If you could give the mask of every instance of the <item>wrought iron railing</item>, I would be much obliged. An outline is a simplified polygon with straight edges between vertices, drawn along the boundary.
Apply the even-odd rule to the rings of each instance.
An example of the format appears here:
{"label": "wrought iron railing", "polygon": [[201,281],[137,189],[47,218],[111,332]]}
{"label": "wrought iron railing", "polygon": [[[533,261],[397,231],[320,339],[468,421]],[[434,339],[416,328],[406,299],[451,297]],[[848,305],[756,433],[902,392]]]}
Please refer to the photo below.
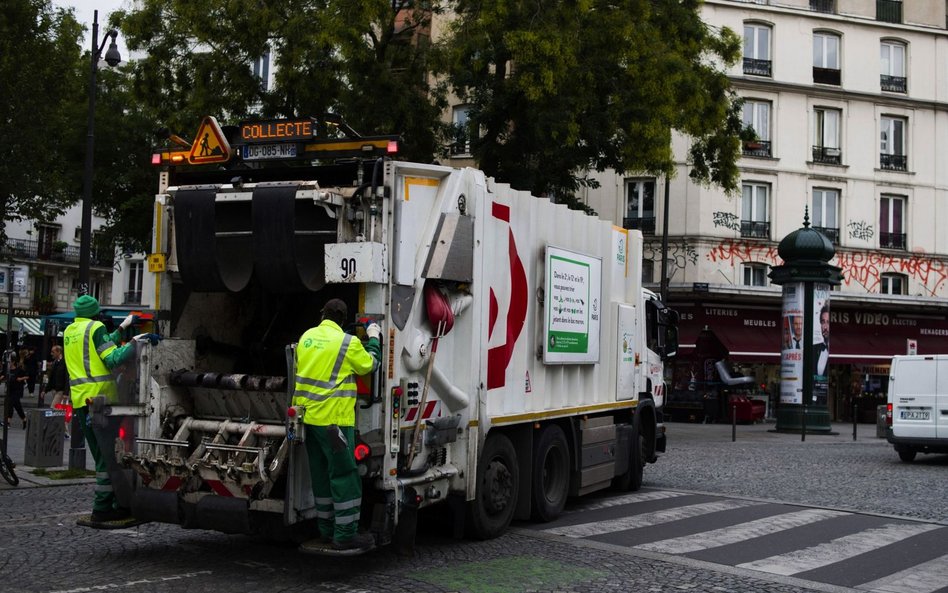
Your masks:
{"label": "wrought iron railing", "polygon": [[839,245],[839,228],[834,228],[815,226],[811,227],[823,234],[835,245]]}
{"label": "wrought iron railing", "polygon": [[897,249],[906,249],[907,241],[907,235],[903,233],[879,232],[880,248]]}
{"label": "wrought iron railing", "polygon": [[841,164],[841,149],[837,148],[821,146],[812,146],[812,160],[817,163],[836,164]]}
{"label": "wrought iron railing", "polygon": [[885,75],[881,75],[880,80],[881,90],[890,92],[907,93],[907,77],[902,77]]}
{"label": "wrought iron railing", "polygon": [[743,60],[743,73],[758,76],[772,76],[772,64],[771,60],[764,60],[744,57]]}
{"label": "wrought iron railing", "polygon": [[463,155],[471,155],[471,145],[467,127],[462,125],[454,124],[452,131],[452,143],[450,147],[450,152],[452,156]]}
{"label": "wrought iron railing", "polygon": [[627,217],[623,219],[623,228],[630,229],[640,230],[643,235],[654,235],[656,226],[656,217]]}
{"label": "wrought iron railing", "polygon": [[810,0],[810,9],[817,12],[835,14],[836,12],[836,4],[835,0]]}
{"label": "wrought iron railing", "polygon": [[[79,264],[79,248],[72,246],[63,247],[55,243],[43,242],[32,240],[8,238],[5,244],[0,245],[0,257],[10,257],[17,259],[60,262],[70,264]],[[93,247],[90,254],[90,265],[105,268],[111,268],[114,260],[114,255],[111,248],[107,249]]]}
{"label": "wrought iron railing", "polygon": [[743,154],[746,156],[769,157],[771,156],[771,142],[766,140],[757,140],[755,141],[746,141],[743,145]]}
{"label": "wrought iron railing", "polygon": [[837,86],[841,84],[841,74],[839,69],[813,67],[813,79],[814,83],[833,85]]}
{"label": "wrought iron railing", "polygon": [[907,171],[907,156],[905,155],[881,153],[880,156],[880,168],[886,170]]}
{"label": "wrought iron railing", "polygon": [[741,237],[753,238],[770,239],[770,226],[769,222],[752,221],[742,220],[741,223]]}
{"label": "wrought iron railing", "polygon": [[142,291],[138,290],[139,291],[126,291],[124,294],[123,304],[127,305],[136,304],[141,304],[142,300]]}
{"label": "wrought iron railing", "polygon": [[884,22],[898,23],[902,22],[902,0],[876,0],[876,11],[877,15],[876,20]]}

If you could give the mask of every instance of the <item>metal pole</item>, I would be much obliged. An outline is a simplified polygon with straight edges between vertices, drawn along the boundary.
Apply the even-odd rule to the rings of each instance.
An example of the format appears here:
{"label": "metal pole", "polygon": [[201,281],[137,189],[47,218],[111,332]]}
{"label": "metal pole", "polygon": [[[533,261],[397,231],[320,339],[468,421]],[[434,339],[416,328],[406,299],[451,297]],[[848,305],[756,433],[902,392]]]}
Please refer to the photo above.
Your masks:
{"label": "metal pole", "polygon": [[92,192],[94,153],[94,136],[96,92],[96,78],[100,51],[98,47],[98,13],[96,9],[92,29],[91,68],[88,92],[87,136],[83,183],[83,195],[81,213],[81,227],[79,261],[78,295],[89,294],[91,246]]}
{"label": "metal pole", "polygon": [[732,402],[732,442],[736,442],[736,407],[737,409],[736,403]]}
{"label": "metal pole", "polygon": [[857,410],[858,402],[854,397],[853,402],[853,409],[852,413],[853,427],[853,441],[857,441]]}
{"label": "metal pole", "polygon": [[663,204],[663,217],[661,275],[660,290],[662,301],[667,305],[669,301],[667,269],[668,257],[668,237],[669,215],[669,201],[670,185],[669,176],[666,174],[665,178]]}
{"label": "metal pole", "polygon": [[7,447],[9,422],[7,420],[12,417],[12,404],[10,396],[9,382],[9,378],[12,372],[11,359],[10,355],[13,350],[12,341],[12,326],[13,304],[13,279],[14,267],[12,263],[7,266],[7,311],[6,334],[6,348],[4,352],[4,359],[3,363],[6,371],[7,385],[6,393],[4,399],[4,413],[2,433],[2,450],[1,454],[5,457],[7,456]]}
{"label": "metal pole", "polygon": [[813,382],[814,363],[812,354],[813,332],[814,284],[811,280],[804,283],[804,319],[803,360],[802,405],[801,428],[801,441],[805,441],[806,435],[806,414],[808,401],[812,401],[813,393]]}

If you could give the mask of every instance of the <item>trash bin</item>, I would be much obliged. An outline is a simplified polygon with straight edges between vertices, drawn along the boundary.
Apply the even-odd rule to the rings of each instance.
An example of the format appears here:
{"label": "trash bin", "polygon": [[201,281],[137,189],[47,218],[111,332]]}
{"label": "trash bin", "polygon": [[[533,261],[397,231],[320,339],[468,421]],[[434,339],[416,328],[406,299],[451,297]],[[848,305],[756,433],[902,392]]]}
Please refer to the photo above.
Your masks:
{"label": "trash bin", "polygon": [[877,405],[876,424],[876,438],[885,438],[887,426],[886,418],[887,414],[887,405]]}
{"label": "trash bin", "polygon": [[63,451],[65,411],[58,409],[29,409],[27,417],[27,425],[23,465],[37,467],[58,467],[63,465]]}

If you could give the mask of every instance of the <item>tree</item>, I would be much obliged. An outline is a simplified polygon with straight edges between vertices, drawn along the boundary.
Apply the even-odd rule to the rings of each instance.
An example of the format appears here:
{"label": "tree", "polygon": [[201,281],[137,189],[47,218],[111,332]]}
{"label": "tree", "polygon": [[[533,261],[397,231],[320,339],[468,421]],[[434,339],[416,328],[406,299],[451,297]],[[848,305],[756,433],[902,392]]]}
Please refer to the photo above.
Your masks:
{"label": "tree", "polygon": [[448,34],[438,48],[438,68],[460,99],[469,105],[469,126],[473,155],[483,170],[497,179],[539,195],[570,195],[589,181],[583,171],[613,169],[622,174],[633,171],[673,175],[672,132],[677,131],[691,138],[692,177],[700,182],[717,184],[733,192],[739,184],[736,163],[740,148],[740,111],[720,65],[733,64],[739,56],[740,40],[730,29],[712,30],[700,20],[700,0],[581,0],[573,2],[522,0],[462,0],[456,3],[457,18],[448,26]]}
{"label": "tree", "polygon": [[83,30],[69,11],[53,10],[48,0],[6,0],[0,16],[0,118],[0,244],[6,244],[6,222],[23,219],[46,220],[57,217],[69,203],[73,203],[81,196],[82,146],[84,119],[81,114],[85,99],[79,45]]}
{"label": "tree", "polygon": [[[411,159],[430,160],[438,147],[441,100],[427,82],[426,39],[432,9],[420,10],[409,0],[208,0],[200,2],[177,0],[142,0],[132,10],[114,15],[131,49],[148,53],[134,64],[132,93],[152,116],[173,131],[187,138],[203,116],[214,115],[231,124],[255,114],[285,118],[339,114],[361,134],[403,134],[402,154]],[[253,63],[269,52],[274,57],[275,85],[267,89],[253,73]]]}

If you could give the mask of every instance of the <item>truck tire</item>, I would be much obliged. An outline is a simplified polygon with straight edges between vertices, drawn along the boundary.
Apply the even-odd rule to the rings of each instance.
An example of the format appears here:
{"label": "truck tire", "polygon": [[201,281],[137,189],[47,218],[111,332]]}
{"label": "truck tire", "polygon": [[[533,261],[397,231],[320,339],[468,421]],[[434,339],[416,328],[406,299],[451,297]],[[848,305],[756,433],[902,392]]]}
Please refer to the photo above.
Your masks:
{"label": "truck tire", "polygon": [[640,421],[637,414],[633,422],[633,432],[630,441],[629,464],[627,470],[613,479],[612,485],[614,489],[622,492],[639,490],[642,487],[645,461],[644,456],[646,449],[643,432],[640,428]]}
{"label": "truck tire", "polygon": [[505,532],[512,520],[517,506],[519,477],[519,469],[516,451],[508,437],[501,433],[488,436],[478,462],[476,492],[474,500],[468,502],[468,523],[471,537],[482,540],[497,537]]}
{"label": "truck tire", "polygon": [[906,447],[897,450],[898,454],[900,458],[903,462],[912,462],[916,459],[917,451],[910,447]]}
{"label": "truck tire", "polygon": [[532,514],[535,519],[546,523],[557,518],[564,508],[568,495],[570,476],[570,455],[566,437],[562,429],[553,423],[543,429],[534,447],[532,486]]}

